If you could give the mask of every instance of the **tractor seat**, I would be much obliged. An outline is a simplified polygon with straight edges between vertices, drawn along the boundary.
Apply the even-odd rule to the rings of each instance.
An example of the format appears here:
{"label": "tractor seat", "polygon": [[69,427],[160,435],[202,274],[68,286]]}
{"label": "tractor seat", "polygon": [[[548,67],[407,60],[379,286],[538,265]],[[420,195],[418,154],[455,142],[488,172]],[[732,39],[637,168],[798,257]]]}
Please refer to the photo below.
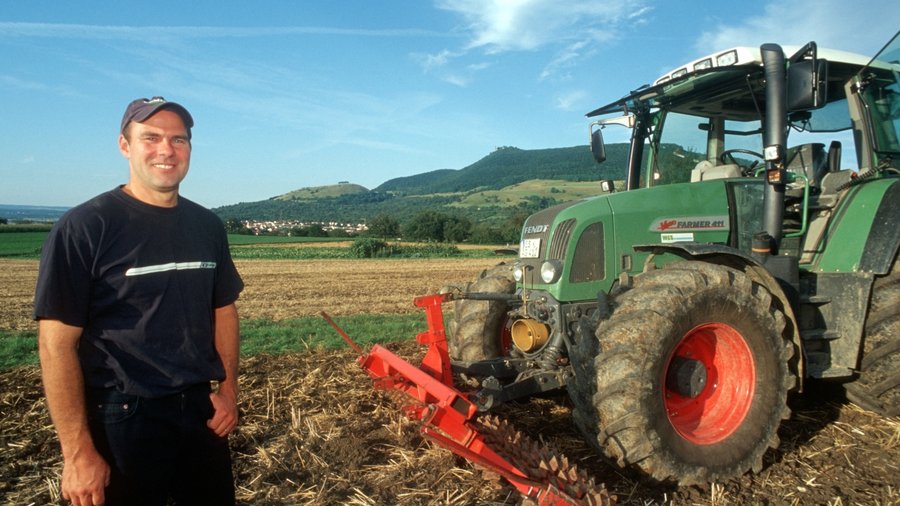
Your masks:
{"label": "tractor seat", "polygon": [[803,175],[808,178],[810,187],[819,187],[824,176],[829,170],[829,157],[827,156],[824,143],[810,143],[799,145],[788,149],[786,160],[786,170],[794,173]]}
{"label": "tractor seat", "polygon": [[712,162],[708,160],[703,160],[697,164],[691,173],[691,182],[695,182],[716,179],[742,177],[741,168],[736,164],[728,164],[716,165]]}

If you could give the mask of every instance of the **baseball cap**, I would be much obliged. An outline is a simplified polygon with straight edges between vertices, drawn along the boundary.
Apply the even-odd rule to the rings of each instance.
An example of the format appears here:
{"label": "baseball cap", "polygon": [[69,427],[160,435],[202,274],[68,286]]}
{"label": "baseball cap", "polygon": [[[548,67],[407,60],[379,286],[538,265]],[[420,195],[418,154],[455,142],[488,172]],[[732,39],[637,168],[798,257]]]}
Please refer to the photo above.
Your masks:
{"label": "baseball cap", "polygon": [[135,99],[128,105],[122,120],[120,132],[123,133],[130,122],[134,121],[139,123],[144,121],[160,110],[165,109],[170,110],[178,114],[181,118],[188,132],[188,138],[190,138],[193,125],[193,120],[190,114],[185,107],[174,102],[170,102],[160,96],[155,96],[149,99],[145,98]]}

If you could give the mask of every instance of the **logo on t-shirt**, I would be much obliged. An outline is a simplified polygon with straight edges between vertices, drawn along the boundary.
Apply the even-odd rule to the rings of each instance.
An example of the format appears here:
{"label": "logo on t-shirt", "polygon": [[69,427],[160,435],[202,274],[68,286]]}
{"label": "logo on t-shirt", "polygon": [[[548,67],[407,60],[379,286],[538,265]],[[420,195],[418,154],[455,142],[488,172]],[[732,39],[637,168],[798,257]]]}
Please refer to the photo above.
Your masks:
{"label": "logo on t-shirt", "polygon": [[144,275],[165,272],[180,270],[216,269],[216,262],[202,261],[196,261],[194,262],[174,262],[163,264],[140,267],[133,267],[126,270],[125,277]]}

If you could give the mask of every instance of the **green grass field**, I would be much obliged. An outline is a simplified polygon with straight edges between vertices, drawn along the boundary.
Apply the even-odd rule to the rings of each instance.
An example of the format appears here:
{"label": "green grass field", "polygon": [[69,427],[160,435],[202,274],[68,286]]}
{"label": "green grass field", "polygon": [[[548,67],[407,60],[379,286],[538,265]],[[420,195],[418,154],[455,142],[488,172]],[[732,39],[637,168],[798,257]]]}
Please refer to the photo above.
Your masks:
{"label": "green grass field", "polygon": [[[327,243],[353,240],[346,238],[329,238],[260,236],[229,234],[229,242],[232,247],[232,255],[234,259],[245,260],[294,260],[355,258],[347,246],[299,246],[305,243]],[[39,258],[42,245],[49,232],[8,232],[0,234],[0,258],[29,259]],[[437,245],[404,243],[397,246],[395,257],[445,257],[478,258],[494,254],[488,249],[457,250],[449,245]]]}
{"label": "green grass field", "polygon": [[[45,231],[4,231],[0,236],[0,258],[38,258],[43,244],[49,232]],[[277,244],[322,243],[344,241],[348,238],[326,238],[267,236],[258,236],[235,234],[228,234],[230,245],[235,246],[270,244]]]}
{"label": "green grass field", "polygon": [[39,257],[42,245],[48,234],[48,231],[29,231],[27,232],[12,232],[0,233],[0,258],[35,258]]}
{"label": "green grass field", "polygon": [[[310,316],[301,318],[279,321],[257,319],[241,321],[241,355],[246,356],[261,354],[279,354],[306,351],[317,348],[334,349],[348,346],[341,337],[321,316]],[[366,348],[375,343],[392,342],[410,339],[427,328],[425,317],[419,313],[398,315],[369,315],[363,314],[332,318],[358,344]],[[0,371],[21,366],[38,364],[36,332],[30,331],[0,331]]]}

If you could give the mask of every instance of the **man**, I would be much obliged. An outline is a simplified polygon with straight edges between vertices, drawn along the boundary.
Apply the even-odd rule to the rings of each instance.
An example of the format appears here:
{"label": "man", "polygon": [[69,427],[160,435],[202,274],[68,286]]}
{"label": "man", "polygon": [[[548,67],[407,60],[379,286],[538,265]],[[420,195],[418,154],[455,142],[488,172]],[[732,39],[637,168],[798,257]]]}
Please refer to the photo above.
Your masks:
{"label": "man", "polygon": [[40,362],[49,411],[60,440],[63,456],[62,495],[76,506],[127,505],[205,504],[220,506],[234,503],[234,488],[227,437],[237,424],[239,326],[235,303],[243,286],[230,255],[223,224],[213,213],[179,195],[179,185],[190,168],[192,117],[184,106],[157,97],[132,101],[125,111],[118,140],[119,150],[129,163],[129,182],[68,211],[56,224],[43,247],[33,313],[38,322]]}

